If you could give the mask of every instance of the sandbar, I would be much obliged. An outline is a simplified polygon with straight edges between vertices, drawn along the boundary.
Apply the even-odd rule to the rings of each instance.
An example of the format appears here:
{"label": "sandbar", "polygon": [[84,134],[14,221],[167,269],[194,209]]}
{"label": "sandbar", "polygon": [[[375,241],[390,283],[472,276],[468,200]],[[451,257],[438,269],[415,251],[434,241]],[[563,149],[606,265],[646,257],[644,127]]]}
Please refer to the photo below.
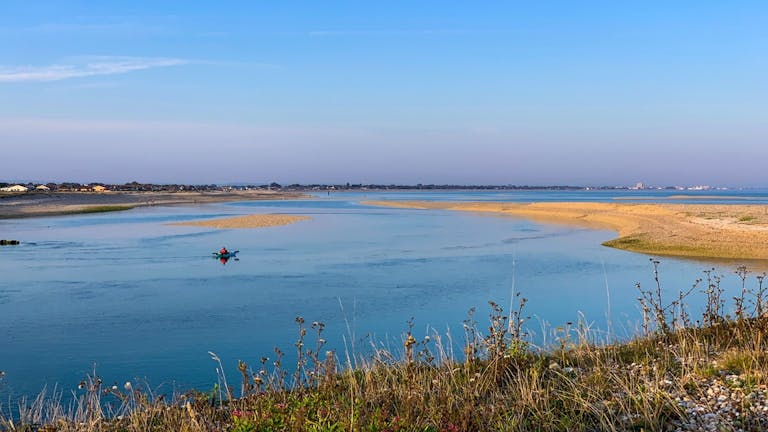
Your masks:
{"label": "sandbar", "polygon": [[285,225],[312,218],[307,216],[279,214],[252,214],[250,215],[195,221],[172,223],[168,225],[188,226],[211,227],[221,229],[231,229],[258,228]]}
{"label": "sandbar", "polygon": [[434,202],[412,201],[369,201],[364,204],[402,208],[451,210],[477,212],[489,212],[501,215],[520,217],[535,221],[616,231],[619,237],[602,243],[603,245],[630,251],[649,254],[699,258],[768,260],[768,205],[720,204],[716,205],[702,204],[601,203],[593,202],[504,203],[500,202]]}
{"label": "sandbar", "polygon": [[739,200],[766,201],[765,197],[752,196],[712,195],[672,195],[664,197],[652,196],[620,196],[612,198],[615,200],[638,201],[648,201],[669,200]]}
{"label": "sandbar", "polygon": [[125,210],[137,207],[146,206],[191,205],[220,202],[296,199],[307,198],[305,194],[289,192],[280,192],[260,190],[236,191],[176,192],[66,192],[32,193],[10,196],[0,196],[0,219],[51,216],[95,212]]}

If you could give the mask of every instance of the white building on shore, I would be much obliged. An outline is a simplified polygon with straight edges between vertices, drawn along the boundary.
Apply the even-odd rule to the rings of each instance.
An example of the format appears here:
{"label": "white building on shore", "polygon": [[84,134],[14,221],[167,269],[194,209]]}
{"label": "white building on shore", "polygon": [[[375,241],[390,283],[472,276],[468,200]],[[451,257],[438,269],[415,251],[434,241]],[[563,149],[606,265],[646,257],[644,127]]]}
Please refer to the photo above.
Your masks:
{"label": "white building on shore", "polygon": [[14,185],[8,187],[0,188],[0,192],[27,192],[28,188],[24,186],[20,185]]}

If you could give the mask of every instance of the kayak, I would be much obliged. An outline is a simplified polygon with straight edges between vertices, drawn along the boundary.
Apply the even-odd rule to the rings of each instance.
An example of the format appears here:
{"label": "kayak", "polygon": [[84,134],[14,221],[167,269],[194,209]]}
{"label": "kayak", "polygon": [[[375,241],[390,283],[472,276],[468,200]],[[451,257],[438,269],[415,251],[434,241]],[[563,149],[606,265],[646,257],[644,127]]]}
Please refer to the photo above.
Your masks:
{"label": "kayak", "polygon": [[223,258],[227,259],[236,257],[236,254],[240,251],[233,251],[223,254],[222,254],[218,252],[213,252],[214,257],[219,259]]}

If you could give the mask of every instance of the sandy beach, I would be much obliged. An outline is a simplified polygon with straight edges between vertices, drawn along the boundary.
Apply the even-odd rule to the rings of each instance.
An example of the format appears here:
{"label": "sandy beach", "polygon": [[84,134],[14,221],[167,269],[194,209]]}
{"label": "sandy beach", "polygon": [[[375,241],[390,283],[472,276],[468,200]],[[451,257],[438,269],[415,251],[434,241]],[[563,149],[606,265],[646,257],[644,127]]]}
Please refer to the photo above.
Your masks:
{"label": "sandy beach", "polygon": [[168,225],[189,226],[210,227],[222,229],[258,228],[285,225],[304,220],[312,219],[307,216],[276,214],[251,214],[251,215],[196,221],[173,223]]}
{"label": "sandy beach", "polygon": [[143,206],[162,205],[189,205],[219,202],[262,200],[293,199],[306,198],[305,194],[268,191],[239,191],[215,192],[107,192],[103,193],[75,192],[30,193],[21,195],[9,196],[0,196],[0,219],[62,215],[79,213],[122,210]]}
{"label": "sandy beach", "polygon": [[364,204],[403,208],[448,210],[497,213],[501,215],[526,218],[534,221],[610,230],[618,232],[618,238],[602,243],[606,246],[632,251],[656,255],[727,259],[768,259],[768,205],[731,205],[600,203],[567,202],[553,203],[447,202],[383,201],[371,201]]}

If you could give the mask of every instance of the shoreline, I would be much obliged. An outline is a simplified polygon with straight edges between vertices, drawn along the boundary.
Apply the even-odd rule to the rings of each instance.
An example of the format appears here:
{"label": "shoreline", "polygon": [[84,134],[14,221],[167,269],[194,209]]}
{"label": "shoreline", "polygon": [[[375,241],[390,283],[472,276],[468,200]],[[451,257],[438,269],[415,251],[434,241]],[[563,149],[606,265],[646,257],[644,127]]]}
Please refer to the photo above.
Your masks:
{"label": "shoreline", "polygon": [[577,202],[515,203],[493,202],[439,202],[417,201],[366,201],[361,204],[401,208],[445,210],[490,213],[527,219],[539,222],[617,231],[618,237],[601,244],[605,246],[639,253],[694,258],[768,260],[768,205],[716,204],[665,204]]}
{"label": "shoreline", "polygon": [[222,202],[265,200],[302,199],[310,196],[305,194],[263,191],[232,191],[229,192],[73,192],[34,193],[21,195],[8,196],[0,198],[0,220],[35,217],[42,217],[129,210],[137,207],[156,206],[193,205]]}

